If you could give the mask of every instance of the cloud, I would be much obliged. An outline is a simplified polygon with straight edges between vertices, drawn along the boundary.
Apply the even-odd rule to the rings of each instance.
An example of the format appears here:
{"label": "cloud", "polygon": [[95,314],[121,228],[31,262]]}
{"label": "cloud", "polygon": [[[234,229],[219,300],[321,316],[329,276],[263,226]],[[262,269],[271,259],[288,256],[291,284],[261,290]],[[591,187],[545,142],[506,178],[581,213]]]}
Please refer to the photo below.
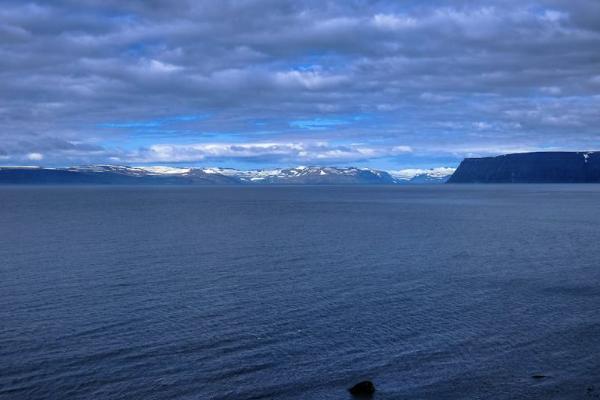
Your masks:
{"label": "cloud", "polygon": [[317,163],[363,161],[369,159],[393,156],[412,152],[411,148],[407,146],[396,146],[392,148],[380,147],[371,147],[359,144],[337,145],[325,142],[304,143],[300,142],[294,143],[259,143],[240,143],[236,144],[224,143],[206,143],[177,145],[173,144],[158,144],[139,151],[134,155],[128,155],[129,158],[138,163],[171,162],[185,162],[192,163],[221,161],[231,159],[241,159],[258,163],[265,161],[284,163],[305,162]]}
{"label": "cloud", "polygon": [[34,161],[39,161],[43,159],[45,157],[40,153],[31,153],[27,154],[27,159]]}
{"label": "cloud", "polygon": [[415,18],[401,15],[387,14],[375,14],[372,20],[374,25],[379,28],[385,29],[396,30],[418,27],[418,23]]}
{"label": "cloud", "polygon": [[332,118],[319,117],[321,118],[317,118],[305,120],[295,120],[289,122],[290,127],[302,129],[315,130],[322,130],[334,128],[340,126],[351,124],[352,122],[359,121],[361,117],[356,117],[348,118],[344,117]]}
{"label": "cloud", "polygon": [[428,92],[424,92],[418,97],[422,100],[430,102],[439,103],[446,102],[452,100],[452,97],[450,96]]}
{"label": "cloud", "polygon": [[126,129],[137,128],[156,128],[176,123],[191,122],[202,120],[208,118],[208,115],[182,115],[178,116],[168,117],[149,120],[139,121],[117,122],[108,122],[97,125],[101,128],[114,128],[118,129],[122,128]]}
{"label": "cloud", "polygon": [[[415,2],[344,0],[273,0],[253,1],[219,0],[129,1],[103,0],[35,2],[5,0],[0,11],[0,148],[2,157],[18,162],[27,162],[27,154],[40,153],[46,163],[129,161],[153,155],[152,146],[189,146],[188,151],[178,147],[160,160],[166,163],[205,154],[188,143],[205,146],[208,140],[228,147],[240,143],[293,143],[312,150],[315,142],[328,142],[327,160],[368,159],[369,149],[374,149],[371,163],[390,163],[399,168],[415,157],[434,166],[439,155],[452,153],[458,147],[495,151],[504,148],[599,148],[600,88],[598,70],[600,39],[600,3],[596,0],[419,1]],[[255,157],[294,163],[304,160],[302,151],[287,150],[279,159],[276,151],[250,156],[231,150],[224,163]],[[413,152],[396,154],[390,150],[399,146],[409,146]],[[349,121],[343,116],[371,115],[369,120]],[[211,115],[207,118],[176,120],[185,115]],[[354,147],[344,143],[363,143],[362,154]],[[161,128],[160,139],[151,137]]]}
{"label": "cloud", "polygon": [[560,87],[552,86],[541,87],[540,90],[541,92],[550,95],[557,95],[561,94],[562,91]]}
{"label": "cloud", "polygon": [[301,90],[303,89],[312,91],[328,89],[343,85],[342,84],[349,79],[342,75],[326,74],[315,71],[301,71],[294,70],[290,71],[286,71],[276,72],[274,76],[274,82],[283,88]]}

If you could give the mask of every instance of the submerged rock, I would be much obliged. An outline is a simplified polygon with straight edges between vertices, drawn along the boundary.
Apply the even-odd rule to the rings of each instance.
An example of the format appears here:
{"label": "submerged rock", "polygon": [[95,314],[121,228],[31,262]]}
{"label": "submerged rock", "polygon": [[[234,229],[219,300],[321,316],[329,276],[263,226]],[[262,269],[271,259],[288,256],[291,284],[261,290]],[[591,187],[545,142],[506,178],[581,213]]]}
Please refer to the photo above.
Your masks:
{"label": "submerged rock", "polygon": [[368,397],[372,396],[375,391],[375,387],[373,383],[370,381],[363,381],[358,383],[349,389],[349,391],[353,396],[362,397]]}

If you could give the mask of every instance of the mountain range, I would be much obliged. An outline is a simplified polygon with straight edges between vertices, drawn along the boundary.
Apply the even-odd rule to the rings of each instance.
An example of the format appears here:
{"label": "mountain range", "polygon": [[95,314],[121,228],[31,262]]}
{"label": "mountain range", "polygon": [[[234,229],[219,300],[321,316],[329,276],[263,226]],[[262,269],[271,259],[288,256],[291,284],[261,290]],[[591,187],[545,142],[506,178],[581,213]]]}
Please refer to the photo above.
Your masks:
{"label": "mountain range", "polygon": [[240,170],[228,168],[183,168],[158,166],[152,167],[138,167],[107,165],[94,165],[64,168],[20,167],[0,167],[0,184],[61,185],[94,185],[98,184],[141,185],[340,185],[365,184],[374,185],[389,184],[431,184],[444,183],[454,169],[410,170],[388,172],[369,168],[304,166],[292,168],[248,170]]}
{"label": "mountain range", "polygon": [[540,152],[509,154],[493,157],[465,158],[457,168],[407,169],[396,171],[385,171],[366,168],[343,167],[305,166],[290,168],[243,170],[228,168],[186,168],[163,166],[138,166],[96,165],[60,168],[26,167],[0,167],[0,184],[59,185],[263,185],[406,185],[453,183],[600,183],[600,152]]}

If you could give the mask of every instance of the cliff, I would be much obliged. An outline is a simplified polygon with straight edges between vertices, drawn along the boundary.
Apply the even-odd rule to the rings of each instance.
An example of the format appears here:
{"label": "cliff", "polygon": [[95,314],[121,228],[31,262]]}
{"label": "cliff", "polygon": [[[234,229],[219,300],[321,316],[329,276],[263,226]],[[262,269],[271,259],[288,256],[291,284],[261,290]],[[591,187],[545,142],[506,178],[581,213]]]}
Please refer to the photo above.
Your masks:
{"label": "cliff", "polygon": [[447,183],[600,183],[600,152],[536,152],[530,153],[509,154],[495,157],[473,158],[464,159],[454,173],[449,179]]}

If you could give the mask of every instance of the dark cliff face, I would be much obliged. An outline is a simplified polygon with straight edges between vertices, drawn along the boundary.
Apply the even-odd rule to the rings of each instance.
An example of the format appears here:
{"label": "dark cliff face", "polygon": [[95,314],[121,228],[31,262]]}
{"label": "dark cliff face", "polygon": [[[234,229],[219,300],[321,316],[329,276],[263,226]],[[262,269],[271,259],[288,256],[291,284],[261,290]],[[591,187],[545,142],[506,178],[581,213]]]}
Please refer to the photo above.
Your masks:
{"label": "dark cliff face", "polygon": [[468,158],[462,161],[455,173],[449,178],[448,183],[596,183],[600,182],[600,152],[537,152],[533,153],[510,154],[496,157],[474,158]]}

